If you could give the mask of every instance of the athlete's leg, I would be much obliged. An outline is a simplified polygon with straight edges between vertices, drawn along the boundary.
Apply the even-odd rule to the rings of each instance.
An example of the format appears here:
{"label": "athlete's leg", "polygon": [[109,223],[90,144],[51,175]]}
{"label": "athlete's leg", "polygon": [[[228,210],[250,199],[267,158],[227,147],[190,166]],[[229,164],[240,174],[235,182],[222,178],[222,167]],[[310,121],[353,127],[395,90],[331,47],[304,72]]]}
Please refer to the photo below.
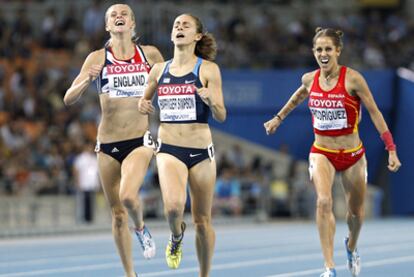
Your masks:
{"label": "athlete's leg", "polygon": [[188,176],[188,170],[184,163],[183,163],[175,157],[169,154],[162,153],[158,153],[156,157],[160,184],[164,205],[164,209],[171,231],[174,236],[178,236],[182,234],[181,224],[183,221],[183,217],[186,199],[186,188]]}
{"label": "athlete's leg", "polygon": [[361,228],[364,217],[364,202],[366,190],[366,172],[367,164],[365,154],[358,162],[351,167],[344,171],[342,175],[342,181],[346,199],[348,209],[346,217],[348,225],[349,231],[349,235],[348,248],[352,251],[356,248],[357,242]]}
{"label": "athlete's leg", "polygon": [[157,153],[157,163],[165,213],[172,233],[165,252],[167,264],[170,268],[175,269],[179,267],[182,256],[182,246],[185,227],[183,220],[186,198],[186,188],[188,176],[188,171],[186,165],[175,157],[171,155],[163,153]]}
{"label": "athlete's leg", "polygon": [[142,185],[145,176],[147,172],[148,166],[153,155],[153,149],[146,147],[138,147],[131,152],[124,160],[121,167],[120,196],[121,201],[128,211],[129,215],[134,222],[135,230],[143,252],[143,256],[147,259],[154,258],[156,251],[155,243],[148,229],[144,224],[143,213],[143,208],[144,208],[138,195],[139,190]]}
{"label": "athlete's leg", "polygon": [[131,277],[135,276],[133,264],[131,242],[131,238],[128,226],[128,215],[126,210],[119,199],[120,179],[120,166],[118,162],[111,157],[103,153],[98,153],[98,161],[101,183],[107,200],[111,209],[112,217],[112,231],[117,248],[119,254],[127,277]]}
{"label": "athlete's leg", "polygon": [[333,212],[333,207],[332,188],[335,175],[335,170],[333,166],[325,156],[321,154],[311,153],[309,159],[311,168],[312,180],[315,186],[317,197],[316,217],[322,250],[325,261],[325,267],[330,268],[334,268],[335,266],[333,259],[334,240],[335,230],[335,218]]}
{"label": "athlete's leg", "polygon": [[129,215],[133,221],[136,229],[141,229],[144,227],[143,212],[143,207],[139,197],[138,196],[138,192],[143,182],[145,176],[147,172],[148,166],[153,155],[153,149],[146,147],[138,147],[131,152],[124,160],[122,164],[121,171],[120,191],[119,193],[122,204],[127,208]]}
{"label": "athlete's leg", "polygon": [[210,269],[212,257],[214,252],[215,240],[215,233],[211,222],[212,216],[212,206],[214,194],[214,190],[216,179],[216,165],[215,160],[207,159],[191,168],[189,174],[190,186],[192,213],[196,234],[196,246],[197,254],[200,266],[200,277],[208,277]]}

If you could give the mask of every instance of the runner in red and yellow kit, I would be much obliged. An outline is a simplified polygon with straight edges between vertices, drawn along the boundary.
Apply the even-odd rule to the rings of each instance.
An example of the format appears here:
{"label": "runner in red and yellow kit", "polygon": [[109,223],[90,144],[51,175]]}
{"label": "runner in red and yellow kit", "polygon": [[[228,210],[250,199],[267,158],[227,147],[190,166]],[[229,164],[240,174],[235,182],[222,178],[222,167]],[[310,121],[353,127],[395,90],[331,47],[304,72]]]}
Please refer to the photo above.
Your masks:
{"label": "runner in red and yellow kit", "polygon": [[326,270],[320,277],[335,277],[336,273],[333,258],[333,245],[335,230],[335,220],[332,210],[333,205],[332,188],[336,171],[341,172],[348,210],[347,219],[349,233],[345,240],[349,270],[354,277],[360,273],[360,260],[356,246],[364,215],[364,198],[366,190],[367,176],[367,166],[363,146],[358,133],[358,125],[360,118],[360,102],[364,104],[389,153],[388,166],[389,170],[395,172],[401,166],[391,134],[384,119],[375,102],[366,81],[360,73],[352,69],[339,65],[338,60],[343,46],[342,41],[342,31],[327,29],[317,28],[313,41],[313,52],[320,69],[304,74],[302,78],[302,84],[275,117],[264,124],[267,134],[274,133],[286,116],[299,104],[309,97],[308,105],[311,112],[315,138],[309,158],[310,164],[310,173],[316,189],[317,197],[317,209],[316,216],[322,250],[324,256]]}

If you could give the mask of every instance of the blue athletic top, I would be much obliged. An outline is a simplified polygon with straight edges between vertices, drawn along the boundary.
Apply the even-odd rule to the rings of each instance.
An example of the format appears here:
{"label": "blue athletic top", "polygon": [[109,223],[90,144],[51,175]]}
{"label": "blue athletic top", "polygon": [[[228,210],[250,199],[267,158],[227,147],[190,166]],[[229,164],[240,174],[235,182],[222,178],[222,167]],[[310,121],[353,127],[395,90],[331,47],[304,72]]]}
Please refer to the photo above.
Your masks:
{"label": "blue athletic top", "polygon": [[105,47],[105,64],[101,72],[96,81],[98,92],[100,94],[109,93],[110,98],[133,97],[139,97],[143,96],[145,88],[147,87],[150,68],[151,68],[146,58],[142,49],[136,44],[134,56],[130,59],[124,60],[116,59],[110,47]]}
{"label": "blue athletic top", "polygon": [[157,90],[158,100],[158,104],[160,111],[160,121],[164,123],[208,123],[208,119],[210,114],[210,109],[208,105],[204,103],[196,91],[197,88],[201,88],[202,84],[199,77],[200,66],[202,62],[202,58],[198,57],[196,64],[192,72],[180,77],[177,77],[169,73],[169,68],[172,60],[167,61],[165,68],[159,80]]}

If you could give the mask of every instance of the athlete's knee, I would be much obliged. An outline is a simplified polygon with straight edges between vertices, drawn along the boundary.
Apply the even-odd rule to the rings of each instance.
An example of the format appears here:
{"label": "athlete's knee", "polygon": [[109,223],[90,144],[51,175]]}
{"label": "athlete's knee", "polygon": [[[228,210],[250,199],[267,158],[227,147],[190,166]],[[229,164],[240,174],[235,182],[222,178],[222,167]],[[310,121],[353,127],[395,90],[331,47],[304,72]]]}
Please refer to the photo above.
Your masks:
{"label": "athlete's knee", "polygon": [[175,205],[170,205],[167,207],[166,208],[165,212],[167,217],[171,220],[174,220],[178,218],[183,215],[183,211],[184,211],[180,204],[173,204]]}
{"label": "athlete's knee", "polygon": [[348,212],[348,216],[351,220],[355,220],[362,221],[365,215],[365,211],[363,207],[361,207],[357,209],[349,209]]}
{"label": "athlete's knee", "polygon": [[118,207],[115,208],[112,208],[112,219],[114,227],[119,228],[125,224],[128,224],[128,215],[124,208]]}
{"label": "athlete's knee", "polygon": [[332,197],[318,197],[317,202],[317,207],[318,211],[324,213],[328,213],[332,212],[333,205],[333,201]]}
{"label": "athlete's knee", "polygon": [[209,216],[195,216],[194,220],[195,232],[201,235],[206,235],[208,231],[211,227],[211,217]]}
{"label": "athlete's knee", "polygon": [[133,196],[127,194],[123,194],[119,196],[122,203],[126,208],[131,209],[139,205],[139,202],[136,196],[135,195]]}

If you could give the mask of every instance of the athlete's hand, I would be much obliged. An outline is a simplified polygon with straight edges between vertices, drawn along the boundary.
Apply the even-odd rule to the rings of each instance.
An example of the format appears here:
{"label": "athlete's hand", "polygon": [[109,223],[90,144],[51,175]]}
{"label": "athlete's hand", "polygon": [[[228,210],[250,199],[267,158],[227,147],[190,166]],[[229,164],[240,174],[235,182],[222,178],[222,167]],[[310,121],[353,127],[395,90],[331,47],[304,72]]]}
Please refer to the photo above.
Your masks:
{"label": "athlete's hand", "polygon": [[147,100],[143,97],[142,96],[139,100],[138,105],[138,110],[143,114],[145,114],[154,113],[155,109],[153,105],[151,100]]}
{"label": "athlete's hand", "polygon": [[397,155],[396,151],[389,151],[388,165],[388,169],[393,172],[396,172],[401,167],[401,163]]}
{"label": "athlete's hand", "polygon": [[275,132],[280,125],[282,121],[277,117],[275,115],[275,117],[268,121],[264,123],[264,127],[266,131],[266,134],[269,135],[275,133]]}
{"label": "athlete's hand", "polygon": [[103,68],[104,64],[100,64],[102,65],[93,65],[89,68],[88,73],[89,79],[91,82],[95,80],[99,75]]}
{"label": "athlete's hand", "polygon": [[210,106],[210,105],[212,101],[212,95],[211,91],[208,88],[202,87],[201,88],[197,88],[197,92],[200,97],[204,103]]}

